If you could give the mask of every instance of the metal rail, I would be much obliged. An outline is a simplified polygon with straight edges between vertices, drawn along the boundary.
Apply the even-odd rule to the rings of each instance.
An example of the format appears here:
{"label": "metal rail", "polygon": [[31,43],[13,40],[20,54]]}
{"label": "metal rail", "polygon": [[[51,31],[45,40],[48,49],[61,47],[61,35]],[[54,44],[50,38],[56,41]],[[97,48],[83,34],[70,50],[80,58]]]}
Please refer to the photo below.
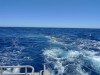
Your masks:
{"label": "metal rail", "polygon": [[[34,75],[34,68],[32,66],[26,65],[28,66],[0,66],[0,75]],[[6,69],[7,68],[25,68],[25,73],[3,73],[4,69]],[[27,70],[28,68],[32,69],[32,72],[28,73]]]}
{"label": "metal rail", "polygon": [[[28,65],[24,66],[0,66],[0,75],[49,75],[50,73],[46,68],[45,63],[44,65],[44,69],[39,72],[34,72],[34,67]],[[12,68],[10,69],[19,68],[19,69],[24,68],[25,69],[24,73],[18,73],[20,72],[16,73],[15,71],[15,73],[11,71],[11,72],[8,73],[7,71],[7,73],[3,72],[7,70],[7,68]],[[28,72],[29,67],[32,71],[30,72]]]}

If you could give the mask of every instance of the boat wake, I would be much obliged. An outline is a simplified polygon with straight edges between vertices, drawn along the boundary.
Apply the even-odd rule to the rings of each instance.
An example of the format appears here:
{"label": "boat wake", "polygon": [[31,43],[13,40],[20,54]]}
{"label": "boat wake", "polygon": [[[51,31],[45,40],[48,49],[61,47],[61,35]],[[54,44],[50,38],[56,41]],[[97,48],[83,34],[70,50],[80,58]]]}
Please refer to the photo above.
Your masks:
{"label": "boat wake", "polygon": [[89,48],[95,48],[99,50],[98,48],[100,44],[100,42],[95,41],[91,40],[89,40],[79,39],[67,44],[67,43],[59,41],[56,37],[55,41],[54,39],[52,40],[53,39],[48,39],[49,45],[50,43],[49,47],[44,50],[42,51],[44,51],[43,54],[44,55],[47,66],[47,67],[49,70],[51,74],[49,75],[100,75],[100,52],[96,51],[95,51]]}
{"label": "boat wake", "polygon": [[[43,63],[46,63],[47,67],[49,70],[51,74],[49,75],[100,75],[100,29],[78,29],[54,28],[18,28],[14,27],[16,28],[0,28],[0,65],[3,66],[9,66],[26,65],[30,65],[34,67],[36,72],[37,72],[43,69]],[[23,69],[16,69],[18,68],[13,69],[9,68],[4,71],[5,72],[23,72]]]}

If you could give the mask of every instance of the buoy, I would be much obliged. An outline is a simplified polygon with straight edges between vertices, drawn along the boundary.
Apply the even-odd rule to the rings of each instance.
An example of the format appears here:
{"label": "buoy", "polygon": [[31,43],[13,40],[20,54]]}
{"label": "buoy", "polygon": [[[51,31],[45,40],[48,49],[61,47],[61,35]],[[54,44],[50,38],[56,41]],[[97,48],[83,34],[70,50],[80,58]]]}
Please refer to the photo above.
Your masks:
{"label": "buoy", "polygon": [[51,39],[53,40],[57,39],[53,36],[51,36]]}

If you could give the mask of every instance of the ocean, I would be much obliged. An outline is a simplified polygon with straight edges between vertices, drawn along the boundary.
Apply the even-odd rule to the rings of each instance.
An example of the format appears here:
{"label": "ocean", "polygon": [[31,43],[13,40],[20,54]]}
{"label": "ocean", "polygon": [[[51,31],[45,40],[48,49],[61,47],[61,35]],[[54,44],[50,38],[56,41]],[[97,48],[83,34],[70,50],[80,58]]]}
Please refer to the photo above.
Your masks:
{"label": "ocean", "polygon": [[[100,75],[100,29],[91,29],[73,28],[40,28],[22,27],[0,27],[0,65],[2,66],[7,65],[5,66],[18,65],[30,65],[34,67],[35,69],[35,71],[39,71],[43,69],[43,64],[45,63],[47,67],[47,68],[50,72],[50,75]],[[21,70],[20,71],[21,73]]]}

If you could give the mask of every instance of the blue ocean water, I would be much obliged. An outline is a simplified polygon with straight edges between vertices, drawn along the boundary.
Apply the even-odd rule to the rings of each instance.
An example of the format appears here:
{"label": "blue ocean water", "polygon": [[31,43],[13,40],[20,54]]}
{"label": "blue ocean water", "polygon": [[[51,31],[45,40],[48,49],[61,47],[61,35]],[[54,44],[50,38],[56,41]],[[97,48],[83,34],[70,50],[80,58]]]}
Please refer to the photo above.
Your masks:
{"label": "blue ocean water", "polygon": [[43,64],[45,63],[47,67],[51,74],[49,75],[100,75],[100,29],[91,29],[65,28],[28,28],[21,27],[23,28],[11,27],[4,27],[6,28],[1,27],[0,30],[0,65],[29,65],[34,66],[35,70],[35,71],[39,71],[43,69]]}

